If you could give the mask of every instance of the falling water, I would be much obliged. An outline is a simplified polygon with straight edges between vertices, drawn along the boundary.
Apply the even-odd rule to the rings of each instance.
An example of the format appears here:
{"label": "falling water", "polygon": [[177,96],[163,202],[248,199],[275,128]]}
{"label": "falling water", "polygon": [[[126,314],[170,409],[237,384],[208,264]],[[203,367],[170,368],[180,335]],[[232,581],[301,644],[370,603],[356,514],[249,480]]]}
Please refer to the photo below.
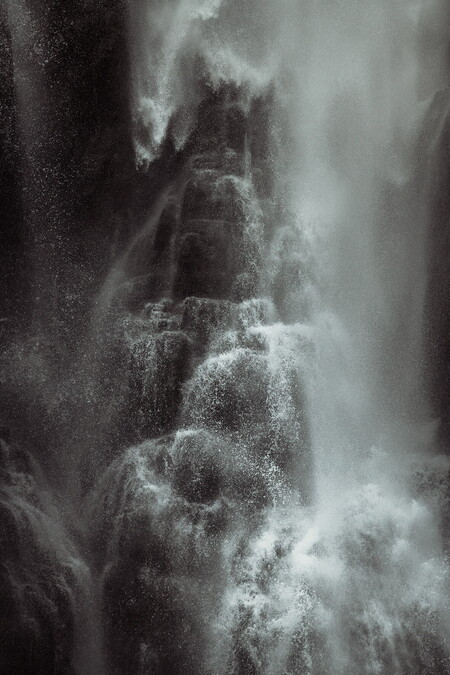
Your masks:
{"label": "falling water", "polygon": [[[446,87],[449,10],[443,0],[127,0],[125,16],[130,74],[130,106],[136,167],[130,189],[140,196],[120,246],[111,232],[107,266],[89,300],[89,320],[66,364],[54,366],[42,346],[51,336],[16,341],[6,352],[6,375],[20,391],[31,390],[48,416],[62,417],[56,439],[58,480],[7,441],[1,445],[2,503],[15,546],[3,566],[11,593],[15,631],[35,637],[51,628],[55,672],[84,674],[317,675],[433,675],[450,673],[450,620],[448,550],[448,459],[435,439],[438,421],[430,396],[426,320],[434,178],[443,122],[433,123],[437,93]],[[32,115],[29,109],[44,85],[24,55],[20,32],[39,31],[25,3],[8,4],[15,51],[17,99],[25,147],[49,114],[45,105]],[[49,162],[31,149],[23,174],[33,228],[39,230],[42,198],[27,165]],[[54,233],[34,236],[37,258]],[[50,283],[42,271],[35,288]],[[35,314],[52,312],[36,301]],[[61,234],[55,234],[52,249],[61,246]]]}
{"label": "falling water", "polygon": [[[272,88],[271,128],[268,133],[274,179],[269,199],[257,195],[251,156],[228,198],[240,202],[254,248],[273,252],[257,283],[257,294],[274,296],[274,276],[290,263],[280,242],[286,237],[299,249],[296,285],[280,292],[290,296],[288,311],[280,306],[247,321],[244,333],[233,331],[233,310],[239,317],[246,304],[217,309],[214,322],[222,328],[186,384],[180,426],[169,454],[177,466],[178,448],[195,441],[194,464],[222,452],[233,456],[235,443],[242,448],[238,463],[257,452],[273,503],[255,529],[233,517],[231,531],[222,542],[222,560],[213,563],[211,598],[195,600],[202,624],[221,595],[219,619],[209,620],[208,636],[202,639],[204,656],[189,667],[210,672],[447,672],[449,665],[444,642],[449,618],[446,600],[447,570],[442,550],[435,490],[419,495],[421,481],[430,485],[448,464],[433,453],[433,421],[427,404],[423,378],[423,312],[426,282],[427,159],[417,157],[417,140],[430,99],[439,85],[444,37],[437,32],[431,45],[423,32],[443,8],[417,3],[284,3],[275,10],[270,3],[180,3],[143,3],[130,5],[130,33],[134,72],[137,157],[148,163],[157,154],[170,124],[177,148],[187,143],[207,87],[236,87],[238,107],[248,113],[252,101]],[[191,496],[194,502],[210,501],[216,494],[218,477],[202,470],[196,479],[210,495]],[[142,370],[155,368],[155,346],[143,346],[147,354],[139,363]],[[229,180],[207,170],[197,173],[199,182]],[[243,526],[250,543],[242,552],[235,548]],[[302,395],[296,396],[288,383],[293,376]],[[260,355],[249,345],[250,338],[260,340]],[[264,245],[260,222],[264,222],[270,238]],[[257,439],[263,425],[269,426],[269,436]],[[205,185],[196,199],[210,199]],[[223,430],[232,430],[222,451]],[[191,575],[205,580],[203,568]],[[233,483],[231,467],[222,469]],[[198,206],[199,217],[205,217],[205,206]]]}

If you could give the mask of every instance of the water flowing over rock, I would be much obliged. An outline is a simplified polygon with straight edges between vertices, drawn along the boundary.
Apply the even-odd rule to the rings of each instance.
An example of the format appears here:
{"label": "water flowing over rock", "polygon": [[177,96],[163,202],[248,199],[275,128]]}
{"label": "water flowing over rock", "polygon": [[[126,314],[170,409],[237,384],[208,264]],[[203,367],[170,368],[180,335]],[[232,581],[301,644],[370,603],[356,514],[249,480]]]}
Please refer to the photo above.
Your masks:
{"label": "water flowing over rock", "polygon": [[0,674],[121,675],[450,675],[449,535],[450,531],[450,373],[448,263],[448,57],[450,13],[444,0],[392,1],[222,0],[77,0],[69,6],[56,0],[8,0],[0,14],[0,172],[2,232],[0,242]]}

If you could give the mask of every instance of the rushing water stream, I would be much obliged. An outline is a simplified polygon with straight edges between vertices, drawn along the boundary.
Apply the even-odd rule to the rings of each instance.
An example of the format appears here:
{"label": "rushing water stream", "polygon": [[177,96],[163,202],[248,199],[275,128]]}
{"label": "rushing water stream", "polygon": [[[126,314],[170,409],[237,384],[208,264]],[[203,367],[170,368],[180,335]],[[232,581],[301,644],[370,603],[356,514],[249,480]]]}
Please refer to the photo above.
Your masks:
{"label": "rushing water stream", "polygon": [[[22,145],[21,184],[30,278],[29,326],[11,333],[2,352],[2,378],[5,388],[5,422],[24,428],[15,444],[5,426],[0,458],[2,536],[1,573],[4,609],[1,674],[144,675],[443,675],[450,672],[449,462],[445,415],[436,403],[447,385],[431,377],[435,321],[430,297],[448,294],[434,282],[441,268],[432,233],[443,182],[439,150],[445,143],[450,12],[443,0],[129,0],[118,11],[83,0],[72,18],[61,9],[61,31],[50,29],[55,3],[8,0],[6,14],[18,125]],[[88,116],[75,94],[80,81],[54,66],[72,39],[85,60],[84,11],[91,27],[121,25],[126,46],[128,126],[112,116]],[[69,146],[54,110],[53,93],[94,128],[83,152]],[[100,203],[94,188],[74,197],[67,186],[83,173],[108,182],[104,232],[95,229],[95,207],[83,212],[83,194]],[[135,165],[121,182],[113,130],[101,135],[106,124],[128,129]],[[100,38],[107,60],[117,47],[112,39]],[[106,93],[97,79],[91,107]]]}

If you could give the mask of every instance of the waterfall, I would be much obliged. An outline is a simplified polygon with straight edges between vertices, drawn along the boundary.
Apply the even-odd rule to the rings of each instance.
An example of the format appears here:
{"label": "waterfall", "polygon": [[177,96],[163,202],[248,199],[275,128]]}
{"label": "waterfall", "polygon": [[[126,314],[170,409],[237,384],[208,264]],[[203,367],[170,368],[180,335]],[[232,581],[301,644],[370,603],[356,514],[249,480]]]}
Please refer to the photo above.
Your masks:
{"label": "waterfall", "polygon": [[[450,369],[442,342],[442,314],[450,310],[443,245],[448,227],[446,138],[450,106],[446,87],[450,13],[445,0],[130,0],[105,5],[79,0],[67,12],[55,3],[9,2],[0,22],[9,36],[16,123],[24,152],[19,169],[29,260],[30,321],[1,339],[2,425],[0,429],[1,580],[6,626],[0,672],[81,675],[347,675],[450,675],[449,452],[445,403],[449,384],[433,374],[439,364]],[[87,105],[76,96],[81,81]]]}

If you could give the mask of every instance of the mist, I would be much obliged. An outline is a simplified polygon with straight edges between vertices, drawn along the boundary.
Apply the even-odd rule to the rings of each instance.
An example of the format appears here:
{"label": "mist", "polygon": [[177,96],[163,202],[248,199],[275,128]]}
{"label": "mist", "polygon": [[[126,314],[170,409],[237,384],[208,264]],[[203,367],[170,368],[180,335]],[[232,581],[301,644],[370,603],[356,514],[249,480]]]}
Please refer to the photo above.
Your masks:
{"label": "mist", "polygon": [[109,4],[78,0],[66,10],[57,3],[10,1],[0,16],[5,43],[0,59],[5,75],[0,108],[4,233],[1,353],[0,495],[2,527],[1,582],[4,612],[0,673],[85,675],[288,675],[292,674],[443,675],[449,672],[449,465],[448,234],[448,56],[450,11],[444,0],[243,0],[131,0]]}

